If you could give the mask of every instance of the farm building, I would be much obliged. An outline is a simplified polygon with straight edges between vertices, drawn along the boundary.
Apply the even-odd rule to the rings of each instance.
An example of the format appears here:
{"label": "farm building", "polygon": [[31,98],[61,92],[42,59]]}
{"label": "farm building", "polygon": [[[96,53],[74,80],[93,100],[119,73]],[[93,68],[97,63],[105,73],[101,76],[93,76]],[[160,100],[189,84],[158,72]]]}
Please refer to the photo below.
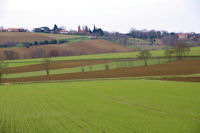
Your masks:
{"label": "farm building", "polygon": [[0,32],[8,32],[8,29],[0,29]]}
{"label": "farm building", "polygon": [[87,26],[84,28],[82,30],[80,26],[78,26],[78,34],[90,35],[89,28],[88,30]]}
{"label": "farm building", "polygon": [[69,32],[65,30],[61,30],[60,33],[61,34],[68,34]]}
{"label": "farm building", "polygon": [[181,39],[188,39],[189,35],[188,33],[178,33],[178,38]]}
{"label": "farm building", "polygon": [[42,27],[38,28],[34,28],[34,32],[41,32],[46,33],[50,33],[51,31],[49,27]]}
{"label": "farm building", "polygon": [[11,28],[7,29],[0,29],[0,32],[27,32],[27,30],[22,28]]}

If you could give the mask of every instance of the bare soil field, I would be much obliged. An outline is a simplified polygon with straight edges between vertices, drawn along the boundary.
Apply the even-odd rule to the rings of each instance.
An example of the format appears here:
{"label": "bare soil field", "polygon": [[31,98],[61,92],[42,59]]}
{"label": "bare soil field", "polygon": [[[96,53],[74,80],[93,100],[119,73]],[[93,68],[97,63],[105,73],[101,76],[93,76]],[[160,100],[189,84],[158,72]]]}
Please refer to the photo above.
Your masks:
{"label": "bare soil field", "polygon": [[71,38],[76,36],[67,35],[51,34],[37,33],[21,32],[0,32],[0,44],[3,44],[11,42],[26,42],[41,41],[47,40],[60,39]]}
{"label": "bare soil field", "polygon": [[[69,68],[78,67],[90,65],[103,64],[112,62],[112,60],[92,60],[90,61],[62,61],[52,62],[51,67],[50,65],[50,69],[54,69]],[[44,70],[44,68],[42,64],[33,64],[35,65],[30,65],[26,66],[16,67],[8,68],[7,72],[6,72],[7,74],[14,73],[20,73],[27,72],[40,71]]]}
{"label": "bare soil field", "polygon": [[105,70],[90,72],[83,72],[75,73],[61,74],[45,76],[40,76],[21,78],[17,78],[3,79],[3,82],[9,83],[10,82],[24,82],[39,81],[58,80],[63,80],[82,79],[86,79],[105,78],[109,78],[128,77],[134,77],[153,76],[173,75],[183,75],[200,73],[200,60],[188,60],[184,61],[181,61],[173,63],[168,64],[164,64],[148,66],[137,67],[127,68],[122,68],[109,70]]}
{"label": "bare soil field", "polygon": [[1,33],[0,34],[0,44],[4,44],[10,42],[28,42],[37,41],[52,40],[53,38],[40,34],[34,33],[29,33],[21,32],[17,33],[13,32],[3,32]]}
{"label": "bare soil field", "polygon": [[160,80],[174,81],[180,81],[193,82],[200,82],[200,77],[179,77],[175,78],[163,78]]}
{"label": "bare soil field", "polygon": [[21,59],[26,58],[31,58],[31,54],[30,53],[39,49],[42,49],[47,53],[52,50],[57,50],[61,55],[64,51],[66,53],[64,54],[75,55],[94,54],[104,53],[121,52],[126,52],[133,51],[133,50],[116,44],[105,40],[86,40],[88,41],[74,42],[76,43],[65,44],[45,45],[33,46],[29,48],[2,48],[1,47],[0,52],[2,55],[4,51],[8,50],[12,50],[18,53],[19,53]]}

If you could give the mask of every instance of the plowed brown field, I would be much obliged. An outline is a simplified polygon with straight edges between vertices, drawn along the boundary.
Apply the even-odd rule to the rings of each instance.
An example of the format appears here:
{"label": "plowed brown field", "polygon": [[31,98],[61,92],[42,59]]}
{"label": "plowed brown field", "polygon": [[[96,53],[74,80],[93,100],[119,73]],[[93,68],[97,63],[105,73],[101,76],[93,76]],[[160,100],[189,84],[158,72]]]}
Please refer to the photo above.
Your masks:
{"label": "plowed brown field", "polygon": [[26,42],[41,41],[48,40],[59,39],[63,39],[68,38],[75,37],[75,36],[54,34],[48,34],[36,33],[20,32],[0,32],[0,44],[4,44],[10,42]]}
{"label": "plowed brown field", "polygon": [[10,42],[28,42],[37,41],[52,40],[53,38],[43,35],[35,33],[31,33],[19,32],[20,33],[12,32],[3,32],[1,33],[0,34],[0,44],[4,44]]}
{"label": "plowed brown field", "polygon": [[[92,60],[90,61],[62,61],[52,62],[51,67],[50,65],[50,69],[54,69],[69,68],[78,67],[90,65],[103,64],[111,62],[114,62],[111,60],[107,60],[109,61],[103,60]],[[42,64],[37,64],[33,65],[25,66],[18,67],[8,68],[7,72],[6,72],[7,74],[14,73],[20,73],[27,72],[40,71],[44,70],[44,68]]]}
{"label": "plowed brown field", "polygon": [[174,81],[181,81],[194,82],[200,82],[200,77],[179,77],[175,78],[163,78],[160,80]]}
{"label": "plowed brown field", "polygon": [[110,70],[106,70],[90,72],[76,73],[61,74],[46,76],[39,76],[22,78],[18,78],[4,79],[3,82],[24,82],[39,81],[58,80],[62,80],[81,79],[85,79],[104,78],[108,78],[127,77],[132,77],[151,76],[171,75],[184,75],[191,74],[200,73],[200,60],[189,60],[187,61],[181,61],[169,64],[164,64],[148,66],[139,67],[127,68],[123,68]]}
{"label": "plowed brown field", "polygon": [[77,42],[68,44],[64,44],[46,45],[33,46],[29,48],[2,48],[1,47],[0,52],[2,55],[5,50],[12,50],[20,54],[20,58],[24,58],[24,57],[28,58],[32,57],[30,55],[31,52],[36,50],[39,49],[44,49],[46,52],[47,53],[52,50],[56,50],[61,54],[64,50],[66,53],[66,51],[70,53],[70,55],[76,55],[93,54],[105,53],[120,52],[126,52],[133,51],[133,50],[116,44],[105,40],[86,40],[88,41]]}

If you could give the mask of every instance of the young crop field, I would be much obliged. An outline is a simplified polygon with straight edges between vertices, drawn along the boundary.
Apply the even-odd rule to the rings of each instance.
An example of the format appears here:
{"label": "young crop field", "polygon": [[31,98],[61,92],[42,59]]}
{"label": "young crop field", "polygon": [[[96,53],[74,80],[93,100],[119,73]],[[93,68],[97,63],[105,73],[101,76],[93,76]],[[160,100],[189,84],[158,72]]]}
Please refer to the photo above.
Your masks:
{"label": "young crop field", "polygon": [[36,133],[62,133],[67,132],[78,133],[82,132],[93,133],[108,133],[112,132],[119,133],[200,133],[200,83],[187,83],[177,82],[146,80],[100,80],[98,81],[80,81],[68,82],[46,83],[24,84],[20,84],[0,85],[0,132],[5,133],[21,133],[25,132]]}

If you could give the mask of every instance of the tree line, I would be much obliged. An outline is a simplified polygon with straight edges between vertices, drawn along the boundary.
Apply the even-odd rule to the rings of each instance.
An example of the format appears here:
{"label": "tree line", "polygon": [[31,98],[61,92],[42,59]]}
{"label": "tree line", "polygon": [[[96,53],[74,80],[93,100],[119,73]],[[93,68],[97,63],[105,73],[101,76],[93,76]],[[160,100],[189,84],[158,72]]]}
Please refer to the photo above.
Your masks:
{"label": "tree line", "polygon": [[[177,60],[183,60],[187,54],[188,55],[189,55],[190,49],[190,47],[185,43],[180,41],[178,42],[173,46],[175,47],[166,48],[164,52],[165,57],[169,58],[168,59],[169,64],[171,62],[171,58],[173,57],[174,54],[176,56]],[[140,59],[144,60],[145,67],[146,66],[148,65],[147,60],[148,62],[148,58],[152,57],[151,51],[149,50],[141,50],[137,56],[138,59]]]}
{"label": "tree line", "polygon": [[[156,40],[157,39],[161,40],[164,45],[170,46],[174,46],[180,39],[178,35],[178,33],[172,32],[163,31],[149,30],[151,31],[145,30],[141,30],[131,29],[129,33],[125,34],[124,34],[117,32],[104,32],[104,34],[103,39],[104,39],[118,43],[125,46],[128,45],[133,45],[129,42],[129,38],[138,38],[142,40],[147,40],[151,43],[148,44],[152,45],[155,44]],[[196,44],[200,44],[200,34],[193,33],[189,33],[191,34],[188,34],[187,38],[184,39],[185,42],[187,42],[187,40],[191,41],[192,43],[191,45],[195,44],[194,42],[196,42]]]}

